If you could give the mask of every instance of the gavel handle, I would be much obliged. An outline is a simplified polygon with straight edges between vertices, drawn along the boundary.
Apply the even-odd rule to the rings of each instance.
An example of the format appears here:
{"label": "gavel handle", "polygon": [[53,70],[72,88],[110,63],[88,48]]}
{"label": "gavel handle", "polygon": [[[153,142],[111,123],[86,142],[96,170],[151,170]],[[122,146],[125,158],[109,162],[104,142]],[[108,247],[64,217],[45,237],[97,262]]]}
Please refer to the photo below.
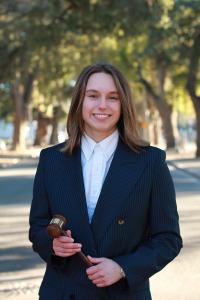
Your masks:
{"label": "gavel handle", "polygon": [[88,267],[94,266],[93,265],[89,260],[85,254],[81,251],[77,253],[80,257],[86,264]]}
{"label": "gavel handle", "polygon": [[[76,253],[80,256],[80,257],[86,264],[88,267],[94,266],[93,265],[87,257],[82,251],[79,252]],[[66,232],[63,230],[62,233],[62,235],[67,236]]]}

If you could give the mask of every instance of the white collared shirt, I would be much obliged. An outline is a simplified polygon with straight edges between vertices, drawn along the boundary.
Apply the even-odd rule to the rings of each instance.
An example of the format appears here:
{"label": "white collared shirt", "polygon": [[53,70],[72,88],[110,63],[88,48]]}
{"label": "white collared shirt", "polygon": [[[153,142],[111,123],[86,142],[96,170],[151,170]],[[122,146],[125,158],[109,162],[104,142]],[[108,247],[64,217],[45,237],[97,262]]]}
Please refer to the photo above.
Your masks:
{"label": "white collared shirt", "polygon": [[118,143],[119,135],[118,130],[115,130],[111,135],[101,141],[97,143],[91,138],[88,135],[84,134],[81,139],[81,159],[83,174],[84,183],[86,199],[89,219],[90,223],[100,194],[104,180],[107,174],[115,152]]}

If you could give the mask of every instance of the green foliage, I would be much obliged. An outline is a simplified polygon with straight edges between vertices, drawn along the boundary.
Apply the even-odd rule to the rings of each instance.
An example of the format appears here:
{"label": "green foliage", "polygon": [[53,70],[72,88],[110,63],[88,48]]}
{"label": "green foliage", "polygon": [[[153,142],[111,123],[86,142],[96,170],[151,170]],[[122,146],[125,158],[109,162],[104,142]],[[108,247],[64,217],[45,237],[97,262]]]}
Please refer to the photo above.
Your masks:
{"label": "green foliage", "polygon": [[[157,76],[158,67],[164,68],[166,72],[166,79],[165,90],[168,103],[176,103],[174,90],[178,88],[180,97],[189,100],[185,95],[185,86],[188,67],[188,55],[195,35],[200,29],[200,6],[199,0],[167,0],[135,0],[131,1],[125,0],[118,1],[104,0],[42,0],[30,0],[24,1],[2,0],[0,4],[0,82],[4,85],[8,84],[11,88],[18,78],[25,86],[27,76],[37,65],[38,73],[33,95],[33,107],[43,106],[47,112],[49,106],[66,103],[69,99],[70,82],[74,80],[84,65],[97,61],[108,61],[118,66],[128,77],[138,99],[144,99],[144,90],[138,83],[137,70],[139,63],[142,67],[145,77],[149,80],[154,88],[158,89]],[[1,91],[4,102],[11,101],[9,94]]]}
{"label": "green foliage", "polygon": [[10,95],[10,86],[7,84],[0,84],[0,119],[4,119],[6,121],[12,121],[11,115],[13,114],[13,107]]}

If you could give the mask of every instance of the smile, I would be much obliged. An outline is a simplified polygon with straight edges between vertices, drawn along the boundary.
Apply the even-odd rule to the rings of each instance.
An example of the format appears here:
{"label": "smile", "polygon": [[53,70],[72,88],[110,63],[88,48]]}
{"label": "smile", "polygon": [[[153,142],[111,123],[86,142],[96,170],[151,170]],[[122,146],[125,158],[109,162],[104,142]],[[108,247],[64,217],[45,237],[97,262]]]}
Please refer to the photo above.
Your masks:
{"label": "smile", "polygon": [[111,116],[110,114],[93,114],[94,117],[98,119],[102,119],[100,120],[105,119]]}

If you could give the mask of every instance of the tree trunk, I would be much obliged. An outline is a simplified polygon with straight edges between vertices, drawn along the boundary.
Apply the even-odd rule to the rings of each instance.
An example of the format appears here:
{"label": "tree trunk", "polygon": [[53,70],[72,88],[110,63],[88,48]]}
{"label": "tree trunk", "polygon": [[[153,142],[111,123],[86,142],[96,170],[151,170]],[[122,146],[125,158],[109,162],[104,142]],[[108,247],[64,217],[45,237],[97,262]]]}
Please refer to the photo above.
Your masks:
{"label": "tree trunk", "polygon": [[13,121],[14,127],[13,136],[12,149],[18,151],[23,150],[26,148],[25,135],[26,122],[25,117],[23,106],[23,95],[22,97],[23,91],[23,87],[19,84],[18,80],[13,88],[12,93],[12,95],[15,109],[14,116],[14,123]]}
{"label": "tree trunk", "polygon": [[169,105],[165,103],[165,104],[163,103],[158,110],[162,120],[163,129],[166,142],[166,145],[167,149],[174,148],[175,148],[175,140],[173,130],[172,122],[171,118],[172,114],[172,107]]}
{"label": "tree trunk", "polygon": [[197,77],[198,69],[200,54],[200,33],[198,32],[194,39],[193,45],[191,49],[190,56],[190,60],[188,76],[186,87],[187,90],[190,96],[193,103],[194,108],[196,116],[196,157],[200,157],[200,96],[197,95],[196,90]]}
{"label": "tree trunk", "polygon": [[51,121],[50,118],[44,117],[42,113],[40,112],[38,112],[37,127],[36,135],[35,137],[34,146],[40,146],[45,144],[46,143],[45,141],[47,133],[47,128],[50,123],[51,125]]}
{"label": "tree trunk", "polygon": [[57,107],[54,107],[53,113],[52,126],[52,131],[50,139],[50,144],[54,144],[58,143],[58,124],[61,111],[61,108],[59,106],[55,106]]}
{"label": "tree trunk", "polygon": [[198,105],[199,106],[197,106],[195,111],[196,113],[196,157],[200,157],[200,100]]}
{"label": "tree trunk", "polygon": [[157,124],[153,123],[153,142],[156,146],[158,143],[158,131]]}
{"label": "tree trunk", "polygon": [[21,116],[16,116],[14,122],[13,142],[12,146],[12,150],[20,151],[24,151],[22,150],[26,149],[26,138],[25,140],[26,134],[27,122],[22,120],[23,119],[19,117]]}
{"label": "tree trunk", "polygon": [[164,88],[164,80],[165,72],[161,72],[160,68],[158,70],[159,90],[159,94],[156,94],[152,86],[147,80],[142,77],[141,71],[139,68],[139,77],[140,81],[144,86],[147,92],[150,96],[149,98],[152,100],[153,104],[157,109],[159,113],[161,120],[162,123],[164,136],[166,141],[166,145],[167,149],[174,148],[175,148],[175,139],[173,131],[172,120],[171,121],[172,110],[172,106],[165,101]]}
{"label": "tree trunk", "polygon": [[26,81],[23,85],[18,78],[15,83],[13,87],[11,92],[11,96],[12,96],[15,108],[14,117],[14,129],[13,136],[12,149],[15,150],[22,150],[26,148],[26,138],[25,134],[27,126],[27,124],[30,114],[30,109],[31,97],[33,86],[34,81],[36,77],[38,71],[38,67],[36,66],[32,73],[28,73]]}

